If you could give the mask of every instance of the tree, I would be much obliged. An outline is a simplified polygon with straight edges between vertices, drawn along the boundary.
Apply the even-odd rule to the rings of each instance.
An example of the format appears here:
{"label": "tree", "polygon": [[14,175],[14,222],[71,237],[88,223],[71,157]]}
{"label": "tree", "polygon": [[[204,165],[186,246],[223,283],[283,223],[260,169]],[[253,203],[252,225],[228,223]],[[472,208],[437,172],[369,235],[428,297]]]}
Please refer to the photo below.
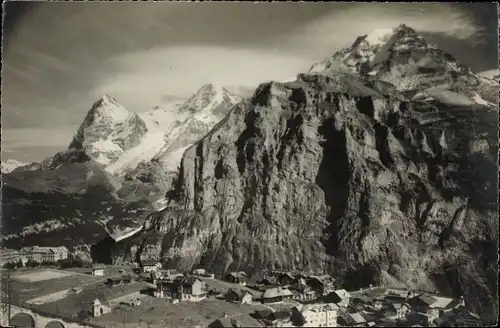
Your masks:
{"label": "tree", "polygon": [[35,261],[31,260],[29,260],[26,262],[26,266],[29,267],[35,267],[39,266],[39,263]]}
{"label": "tree", "polygon": [[22,268],[24,265],[22,260],[20,258],[17,263],[17,267],[20,268]]}
{"label": "tree", "polygon": [[3,268],[10,269],[15,269],[16,267],[16,263],[10,262],[8,263],[3,264]]}

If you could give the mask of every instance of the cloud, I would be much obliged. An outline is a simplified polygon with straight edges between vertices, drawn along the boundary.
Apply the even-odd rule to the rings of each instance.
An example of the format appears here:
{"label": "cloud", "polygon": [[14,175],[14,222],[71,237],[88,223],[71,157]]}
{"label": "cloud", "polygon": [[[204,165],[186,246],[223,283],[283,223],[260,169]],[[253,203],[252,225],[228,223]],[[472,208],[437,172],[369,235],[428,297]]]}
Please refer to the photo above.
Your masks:
{"label": "cloud", "polygon": [[311,52],[320,51],[326,44],[330,44],[330,49],[334,50],[350,46],[357,36],[365,35],[378,28],[391,28],[403,23],[422,33],[438,34],[460,40],[468,40],[484,30],[474,22],[474,18],[468,13],[462,11],[450,4],[440,3],[408,3],[392,4],[386,3],[382,5],[373,3],[369,4],[356,4],[331,13],[309,24],[297,31],[297,38],[293,38],[295,43],[299,38],[305,52]]}
{"label": "cloud", "polygon": [[286,79],[308,68],[311,64],[310,59],[271,49],[267,50],[247,49],[237,49],[225,47],[193,46],[181,46],[177,47],[162,47],[154,49],[129,53],[111,58],[106,64],[111,68],[107,78],[101,80],[92,92],[95,98],[104,93],[112,95],[128,105],[131,110],[140,111],[152,108],[165,93],[178,95],[180,97],[188,97],[205,83],[215,83],[223,86],[254,87],[265,81]]}
{"label": "cloud", "polygon": [[2,128],[2,151],[13,151],[20,148],[43,146],[46,147],[67,147],[70,143],[78,127],[76,126],[62,126],[64,127],[46,128],[20,128],[16,129],[6,128]]}

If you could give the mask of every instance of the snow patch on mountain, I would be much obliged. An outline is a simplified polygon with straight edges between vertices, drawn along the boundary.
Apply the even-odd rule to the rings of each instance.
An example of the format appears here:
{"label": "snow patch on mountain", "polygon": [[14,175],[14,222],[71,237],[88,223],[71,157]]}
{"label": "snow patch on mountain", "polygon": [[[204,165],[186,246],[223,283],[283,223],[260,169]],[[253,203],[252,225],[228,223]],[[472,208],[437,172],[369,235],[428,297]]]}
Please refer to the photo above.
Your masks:
{"label": "snow patch on mountain", "polygon": [[474,97],[473,95],[473,100],[478,104],[479,104],[491,107],[496,107],[496,105],[483,99],[478,93],[475,93]]}
{"label": "snow patch on mountain", "polygon": [[375,30],[371,33],[365,37],[364,41],[368,42],[370,45],[375,46],[379,45],[380,46],[384,45],[392,36],[394,32],[394,28],[381,28]]}
{"label": "snow patch on mountain", "polygon": [[16,168],[21,167],[28,165],[30,164],[26,163],[12,159],[9,159],[5,161],[2,161],[1,166],[1,172],[4,173],[9,173],[16,169]]}
{"label": "snow patch on mountain", "polygon": [[140,140],[147,131],[147,128],[143,120],[135,113],[128,110],[117,102],[114,98],[105,95],[94,104],[75,135],[69,147],[70,148],[82,149],[91,157],[99,163],[103,165],[108,165],[116,162],[125,151],[138,145]]}
{"label": "snow patch on mountain", "polygon": [[153,158],[160,162],[166,171],[172,171],[177,169],[179,165],[185,150],[211,130],[213,126],[223,119],[229,112],[234,105],[238,103],[241,99],[233,95],[224,88],[213,84],[207,84],[202,87],[178,109],[178,116],[166,138],[166,142],[164,146]]}

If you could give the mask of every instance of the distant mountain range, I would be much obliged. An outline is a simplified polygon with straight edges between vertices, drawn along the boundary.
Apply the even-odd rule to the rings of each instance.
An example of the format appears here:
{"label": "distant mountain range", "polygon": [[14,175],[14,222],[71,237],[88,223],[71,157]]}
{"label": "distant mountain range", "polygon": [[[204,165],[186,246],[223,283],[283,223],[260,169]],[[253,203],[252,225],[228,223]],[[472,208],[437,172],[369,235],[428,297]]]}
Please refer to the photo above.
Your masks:
{"label": "distant mountain range", "polygon": [[[240,99],[221,87],[207,83],[186,101],[156,107],[145,113],[135,113],[125,108],[115,99],[107,95],[96,101],[87,114],[66,151],[60,152],[39,163],[28,164],[10,160],[2,163],[3,183],[3,215],[23,224],[4,225],[4,239],[14,240],[22,236],[27,243],[31,235],[36,240],[53,240],[43,237],[45,232],[49,237],[57,233],[64,234],[61,230],[67,223],[76,228],[79,224],[87,225],[82,231],[90,230],[95,235],[82,237],[91,243],[102,237],[105,230],[101,227],[114,218],[120,217],[119,223],[108,231],[117,239],[121,233],[126,234],[131,229],[123,217],[128,215],[133,225],[141,218],[139,212],[146,214],[157,208],[157,200],[161,201],[177,173],[181,158],[185,149],[207,133],[219,121],[223,118]],[[105,198],[90,206],[88,204],[88,198]],[[54,206],[60,207],[56,213],[47,213]],[[122,207],[130,207],[132,212],[123,211]],[[47,214],[37,214],[38,218],[34,221],[33,214],[46,212]],[[58,193],[61,201],[66,199],[62,205],[57,200]],[[100,230],[100,234],[95,234],[95,229]]]}
{"label": "distant mountain range", "polygon": [[114,262],[156,258],[182,271],[202,266],[219,275],[241,269],[252,275],[267,269],[320,271],[333,274],[345,288],[352,289],[375,284],[434,290],[465,297],[466,304],[481,315],[487,325],[495,321],[498,310],[497,282],[498,216],[497,210],[498,82],[477,75],[451,55],[428,43],[411,28],[402,24],[392,29],[375,31],[356,39],[352,45],[313,65],[308,72],[299,74],[294,81],[261,83],[250,98],[239,100],[223,89],[208,84],[181,106],[158,107],[145,114],[130,113],[109,96],[98,101],[91,109],[67,150],[25,171],[22,167],[4,175],[3,193],[4,241],[8,244],[60,243],[69,247],[88,247],[96,260]]}

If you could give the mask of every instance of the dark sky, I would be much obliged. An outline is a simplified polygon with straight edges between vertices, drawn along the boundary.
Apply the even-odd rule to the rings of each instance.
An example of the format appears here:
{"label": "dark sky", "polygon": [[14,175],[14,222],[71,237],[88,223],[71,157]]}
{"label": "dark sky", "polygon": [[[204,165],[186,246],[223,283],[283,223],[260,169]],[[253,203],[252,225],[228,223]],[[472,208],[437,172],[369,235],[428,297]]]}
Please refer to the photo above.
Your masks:
{"label": "dark sky", "polygon": [[4,45],[2,99],[3,147],[5,156],[23,160],[39,160],[68,145],[74,132],[95,100],[104,93],[112,95],[128,108],[135,111],[146,111],[164,99],[187,98],[204,83],[213,82],[222,85],[235,92],[247,92],[261,82],[288,79],[306,70],[314,63],[351,44],[357,36],[370,33],[373,29],[392,27],[405,23],[414,28],[431,43],[452,54],[475,71],[480,72],[497,68],[497,4],[399,3],[256,3],[220,2],[214,3],[168,2],[54,2],[12,1],[4,4]]}

